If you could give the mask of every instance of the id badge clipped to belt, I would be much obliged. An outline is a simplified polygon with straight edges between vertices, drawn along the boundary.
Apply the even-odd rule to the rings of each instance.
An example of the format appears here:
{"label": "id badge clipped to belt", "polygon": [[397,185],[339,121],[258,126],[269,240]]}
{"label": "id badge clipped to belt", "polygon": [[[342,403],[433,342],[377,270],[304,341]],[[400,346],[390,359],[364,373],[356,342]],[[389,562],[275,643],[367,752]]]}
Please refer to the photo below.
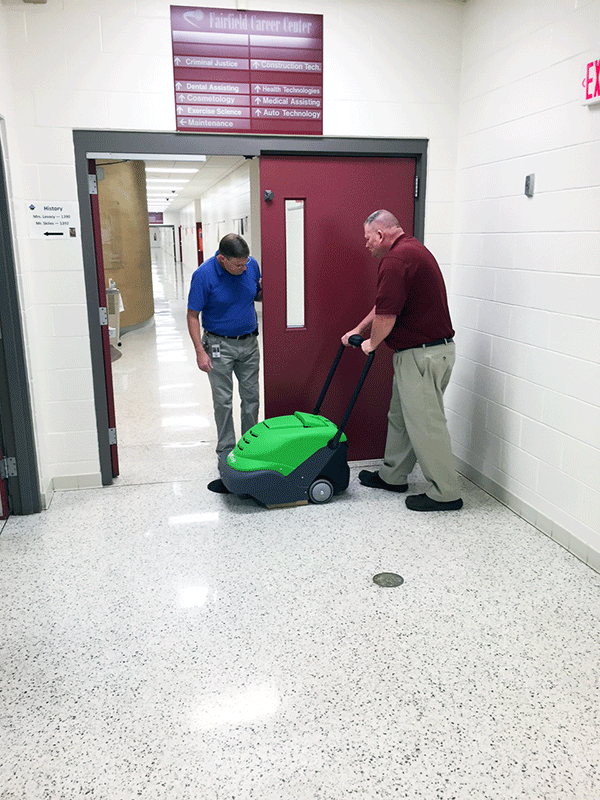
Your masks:
{"label": "id badge clipped to belt", "polygon": [[211,345],[211,357],[216,359],[221,357],[220,349],[220,345],[221,344],[217,343]]}

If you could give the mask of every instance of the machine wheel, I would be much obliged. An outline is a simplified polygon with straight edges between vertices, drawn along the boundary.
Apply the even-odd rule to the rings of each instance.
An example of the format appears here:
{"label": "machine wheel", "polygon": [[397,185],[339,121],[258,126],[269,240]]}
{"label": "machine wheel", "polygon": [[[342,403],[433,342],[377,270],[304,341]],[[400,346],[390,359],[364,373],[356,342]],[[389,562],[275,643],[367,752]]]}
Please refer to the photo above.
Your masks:
{"label": "machine wheel", "polygon": [[334,493],[334,489],[332,483],[326,478],[321,477],[312,482],[308,490],[309,499],[312,503],[319,504],[327,503],[332,497]]}

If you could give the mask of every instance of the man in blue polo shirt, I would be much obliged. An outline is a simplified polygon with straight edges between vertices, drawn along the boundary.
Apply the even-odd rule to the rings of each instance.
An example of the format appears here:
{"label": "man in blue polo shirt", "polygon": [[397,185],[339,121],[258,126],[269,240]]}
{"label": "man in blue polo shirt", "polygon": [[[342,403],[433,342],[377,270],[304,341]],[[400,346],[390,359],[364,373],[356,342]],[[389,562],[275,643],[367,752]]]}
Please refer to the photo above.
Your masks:
{"label": "man in blue polo shirt", "polygon": [[[236,444],[232,414],[233,374],[236,375],[241,401],[241,417],[242,435],[258,421],[259,405],[259,354],[257,318],[254,301],[261,299],[261,277],[258,262],[249,255],[248,245],[241,236],[231,233],[221,239],[217,253],[198,267],[192,276],[188,299],[187,326],[196,351],[197,363],[200,370],[207,373],[212,391],[214,414],[218,437],[217,456],[230,451]],[[211,482],[207,487],[212,491],[227,493],[220,479]],[[200,313],[203,331],[200,325]]]}

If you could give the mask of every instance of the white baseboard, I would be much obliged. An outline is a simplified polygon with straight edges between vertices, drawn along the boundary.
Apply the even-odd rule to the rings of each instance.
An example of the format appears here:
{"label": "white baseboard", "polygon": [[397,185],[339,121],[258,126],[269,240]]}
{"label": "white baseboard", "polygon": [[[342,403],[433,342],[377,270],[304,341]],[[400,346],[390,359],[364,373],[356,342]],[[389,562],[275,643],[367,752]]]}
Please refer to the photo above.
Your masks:
{"label": "white baseboard", "polygon": [[52,483],[52,487],[54,491],[73,490],[91,488],[98,488],[102,487],[102,478],[101,473],[67,476],[58,476],[53,478]]}
{"label": "white baseboard", "polygon": [[595,571],[600,573],[600,553],[576,537],[569,531],[543,515],[534,508],[488,477],[480,473],[477,469],[457,458],[457,471],[464,476],[554,541]]}

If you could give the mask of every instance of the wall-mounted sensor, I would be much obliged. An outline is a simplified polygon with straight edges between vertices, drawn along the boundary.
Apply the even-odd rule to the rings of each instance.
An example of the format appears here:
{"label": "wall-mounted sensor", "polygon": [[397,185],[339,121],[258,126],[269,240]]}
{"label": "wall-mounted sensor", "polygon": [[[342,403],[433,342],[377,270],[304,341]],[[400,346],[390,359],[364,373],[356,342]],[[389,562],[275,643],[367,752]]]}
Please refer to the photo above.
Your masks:
{"label": "wall-mounted sensor", "polygon": [[535,174],[531,174],[525,177],[525,187],[524,192],[527,197],[533,197],[534,193],[534,188]]}

